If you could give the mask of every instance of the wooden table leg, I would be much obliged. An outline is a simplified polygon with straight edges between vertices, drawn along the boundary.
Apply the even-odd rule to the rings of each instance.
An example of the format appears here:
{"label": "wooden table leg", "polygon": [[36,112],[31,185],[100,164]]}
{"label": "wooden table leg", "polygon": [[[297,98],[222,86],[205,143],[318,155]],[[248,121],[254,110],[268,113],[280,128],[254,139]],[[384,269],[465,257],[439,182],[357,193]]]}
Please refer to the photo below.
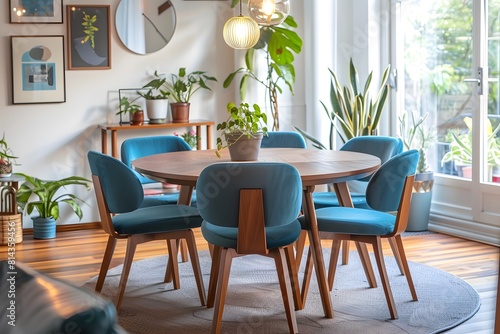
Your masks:
{"label": "wooden table leg", "polygon": [[117,132],[116,130],[112,130],[111,133],[111,148],[112,156],[116,158],[118,158],[118,153],[117,136]]}
{"label": "wooden table leg", "polygon": [[101,132],[101,150],[103,154],[107,154],[107,130],[102,129]]}
{"label": "wooden table leg", "polygon": [[201,132],[201,126],[196,126],[196,135],[198,139],[197,140],[197,150],[202,150]]}
{"label": "wooden table leg", "polygon": [[207,149],[212,149],[213,145],[212,144],[212,125],[208,125],[206,126],[207,144]]}
{"label": "wooden table leg", "polygon": [[303,209],[309,229],[308,228],[310,247],[312,253],[313,263],[318,283],[319,290],[321,297],[324,313],[326,318],[333,318],[333,311],[327,279],[322,249],[319,234],[313,200],[312,197],[312,193],[314,190],[314,186],[305,186],[303,192]]}

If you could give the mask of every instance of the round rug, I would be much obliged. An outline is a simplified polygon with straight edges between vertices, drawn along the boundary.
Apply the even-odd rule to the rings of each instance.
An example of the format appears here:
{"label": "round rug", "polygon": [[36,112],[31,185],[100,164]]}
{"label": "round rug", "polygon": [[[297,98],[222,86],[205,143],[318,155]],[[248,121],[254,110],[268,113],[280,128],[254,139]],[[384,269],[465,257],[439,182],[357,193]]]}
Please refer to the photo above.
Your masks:
{"label": "round rug", "polygon": [[[378,288],[369,288],[357,253],[351,251],[349,265],[338,265],[333,291],[331,295],[335,316],[331,319],[325,318],[315,276],[313,276],[304,310],[296,311],[299,333],[379,333],[383,334],[402,333],[438,333],[454,327],[472,317],[480,307],[480,297],[472,286],[455,276],[435,268],[413,262],[409,263],[419,301],[412,301],[406,278],[400,274],[393,256],[385,256],[387,269],[399,317],[391,321],[383,290],[378,279]],[[172,333],[181,334],[210,332],[213,310],[201,306],[190,263],[180,263],[181,288],[174,291],[171,283],[162,283],[168,256],[161,256],[134,262],[132,266],[119,316],[119,323],[130,333]],[[273,259],[250,255],[233,259],[227,297],[223,316],[222,333],[289,333]],[[102,294],[111,298],[117,290],[122,265],[108,271]],[[207,250],[199,253],[206,290],[208,285],[211,260]],[[97,278],[95,277],[84,285],[90,289],[94,288]],[[325,261],[329,259],[329,250],[324,249]],[[378,272],[372,257],[376,277]],[[302,280],[302,267],[298,278]]]}

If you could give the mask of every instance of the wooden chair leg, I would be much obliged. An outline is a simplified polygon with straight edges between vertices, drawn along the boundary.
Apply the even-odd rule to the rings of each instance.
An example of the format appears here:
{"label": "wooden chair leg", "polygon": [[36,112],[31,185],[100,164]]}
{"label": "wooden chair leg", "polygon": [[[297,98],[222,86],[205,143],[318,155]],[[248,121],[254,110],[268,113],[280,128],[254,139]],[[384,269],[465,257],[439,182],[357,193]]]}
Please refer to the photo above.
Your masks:
{"label": "wooden chair leg", "polygon": [[342,263],[343,265],[347,265],[348,264],[350,247],[350,241],[348,240],[344,240],[342,243]]}
{"label": "wooden chair leg", "polygon": [[372,288],[376,288],[377,284],[371,263],[368,251],[365,243],[359,242],[355,242],[364,272],[370,287]]}
{"label": "wooden chair leg", "polygon": [[220,265],[219,269],[216,296],[215,298],[214,313],[211,331],[212,334],[219,334],[221,331],[222,319],[225,301],[226,298],[232,258],[232,250],[225,248],[221,250],[220,259]]}
{"label": "wooden chair leg", "polygon": [[341,240],[333,240],[331,254],[329,263],[328,276],[328,282],[330,291],[332,291],[336,269],[337,263],[338,263],[338,259],[342,242]]}
{"label": "wooden chair leg", "polygon": [[176,254],[178,254],[177,243],[176,239],[168,239],[167,241],[169,257],[169,261],[168,263],[164,281],[166,283],[170,282],[169,280],[171,276],[172,278],[174,289],[180,289],[180,280],[179,275],[178,260]]}
{"label": "wooden chair leg", "polygon": [[396,261],[401,274],[401,275],[405,275],[405,270],[402,263],[401,256],[399,252],[398,247],[394,238],[394,237],[387,239],[389,243],[393,253],[394,257]]}
{"label": "wooden chair leg", "polygon": [[384,260],[383,252],[382,251],[381,239],[378,235],[372,243],[379,272],[386,299],[391,317],[391,319],[398,319],[397,311],[396,308],[393,296],[388,277]]}
{"label": "wooden chair leg", "polygon": [[413,282],[406,256],[401,235],[398,235],[394,237],[394,241],[399,252],[401,264],[403,268],[405,276],[406,276],[409,287],[411,292],[412,298],[414,301],[418,301],[418,297]]}
{"label": "wooden chair leg", "polygon": [[276,268],[280,285],[281,292],[288,324],[289,332],[293,334],[298,333],[298,328],[294,308],[292,302],[294,298],[292,291],[291,283],[288,275],[287,274],[288,270],[287,266],[287,262],[285,254],[285,250],[282,248],[277,248],[279,249],[274,249],[270,252],[275,261]]}
{"label": "wooden chair leg", "polygon": [[303,230],[302,230],[300,234],[298,239],[295,244],[295,250],[296,268],[299,269],[300,267],[301,261],[303,254],[304,249],[307,235],[307,231]]}
{"label": "wooden chair leg", "polygon": [[180,247],[181,258],[181,262],[187,262],[188,260],[188,251],[187,246],[184,240],[180,240]]}
{"label": "wooden chair leg", "polygon": [[108,238],[107,244],[105,250],[97,282],[95,289],[96,292],[100,293],[102,289],[107,273],[113,255],[117,240],[115,237],[110,235]]}
{"label": "wooden chair leg", "polygon": [[306,263],[304,271],[304,275],[301,294],[302,304],[303,305],[305,305],[308,291],[312,274],[313,266],[313,260],[311,248],[310,247],[308,253]]}
{"label": "wooden chair leg", "polygon": [[128,238],[126,252],[121,276],[118,288],[118,293],[116,298],[116,302],[115,306],[117,311],[120,309],[129,274],[130,270],[137,244],[140,243],[140,239],[136,236],[132,236]]}
{"label": "wooden chair leg", "polygon": [[206,305],[205,291],[199,259],[194,234],[191,230],[187,231],[186,242],[189,253],[196,282],[198,290],[201,303],[202,307]]}
{"label": "wooden chair leg", "polygon": [[214,306],[215,296],[217,288],[218,276],[219,271],[221,254],[222,248],[218,246],[214,246],[213,249],[212,262],[210,275],[208,292],[207,299],[207,308],[211,308]]}
{"label": "wooden chair leg", "polygon": [[299,310],[303,309],[302,300],[300,295],[300,291],[298,275],[298,269],[296,266],[296,260],[294,254],[293,246],[289,246],[284,248],[287,262],[287,266],[290,279],[295,307],[295,310]]}

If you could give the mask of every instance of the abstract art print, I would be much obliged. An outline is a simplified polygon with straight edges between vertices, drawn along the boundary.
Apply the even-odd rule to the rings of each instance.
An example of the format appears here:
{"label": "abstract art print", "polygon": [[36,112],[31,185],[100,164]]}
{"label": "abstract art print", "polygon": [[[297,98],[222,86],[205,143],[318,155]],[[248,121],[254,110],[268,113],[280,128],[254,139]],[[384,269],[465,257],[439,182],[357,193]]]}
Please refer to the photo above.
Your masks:
{"label": "abstract art print", "polygon": [[62,7],[63,9],[62,1],[64,0],[10,0],[10,23],[63,23]]}
{"label": "abstract art print", "polygon": [[44,103],[50,103],[65,102],[65,78],[64,47],[63,36],[11,36],[12,62],[12,104]]}
{"label": "abstract art print", "polygon": [[110,31],[110,5],[66,5],[67,18],[68,38],[68,70],[102,70],[111,68]]}

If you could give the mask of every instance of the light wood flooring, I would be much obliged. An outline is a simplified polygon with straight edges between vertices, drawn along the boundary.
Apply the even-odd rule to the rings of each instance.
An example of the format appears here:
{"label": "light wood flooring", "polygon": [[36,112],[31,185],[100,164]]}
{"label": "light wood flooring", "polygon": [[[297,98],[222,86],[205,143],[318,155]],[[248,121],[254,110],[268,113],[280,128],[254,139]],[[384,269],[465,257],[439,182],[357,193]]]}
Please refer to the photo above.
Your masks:
{"label": "light wood flooring", "polygon": [[[481,296],[482,304],[478,313],[472,318],[463,324],[447,332],[455,334],[468,334],[473,333],[490,334],[494,333],[494,324],[499,266],[499,248],[471,241],[436,233],[405,237],[404,242],[409,261],[416,262],[435,267],[455,275],[465,280],[475,288]],[[38,270],[58,278],[64,279],[75,284],[80,285],[98,273],[107,237],[104,233],[97,229],[85,229],[72,231],[58,232],[56,239],[48,240],[33,240],[32,235],[25,235],[22,243],[16,245],[16,261],[21,261]],[[165,242],[157,241],[139,245],[136,253],[135,260],[165,254],[166,250]],[[111,267],[121,264],[123,260],[125,249],[125,241],[118,241]],[[207,249],[207,245],[198,230],[196,234],[199,250]],[[7,246],[0,246],[0,259],[5,259],[7,255]],[[387,254],[391,254],[387,244]]]}

